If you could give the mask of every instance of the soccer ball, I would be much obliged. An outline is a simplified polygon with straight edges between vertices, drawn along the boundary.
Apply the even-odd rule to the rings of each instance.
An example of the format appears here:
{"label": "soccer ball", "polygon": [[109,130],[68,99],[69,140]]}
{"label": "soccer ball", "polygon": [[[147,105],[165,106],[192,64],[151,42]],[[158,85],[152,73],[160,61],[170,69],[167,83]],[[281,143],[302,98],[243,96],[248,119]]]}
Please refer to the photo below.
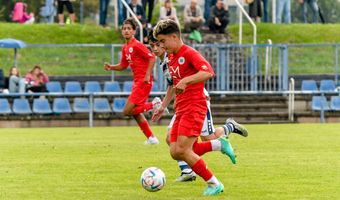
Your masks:
{"label": "soccer ball", "polygon": [[142,175],[141,176],[141,183],[143,188],[147,190],[147,191],[154,192],[161,190],[164,186],[166,181],[164,172],[160,169],[155,167],[150,167],[143,171]]}

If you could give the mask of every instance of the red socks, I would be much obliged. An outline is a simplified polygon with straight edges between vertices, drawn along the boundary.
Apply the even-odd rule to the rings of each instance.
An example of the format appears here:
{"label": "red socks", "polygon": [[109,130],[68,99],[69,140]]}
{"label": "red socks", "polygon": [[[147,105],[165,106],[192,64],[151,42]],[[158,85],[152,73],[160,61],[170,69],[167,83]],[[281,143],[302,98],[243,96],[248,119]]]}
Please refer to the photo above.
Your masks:
{"label": "red socks", "polygon": [[205,181],[207,181],[214,176],[213,175],[212,173],[208,168],[206,164],[201,157],[192,167],[192,170],[197,174],[202,177]]}
{"label": "red socks", "polygon": [[212,150],[212,145],[210,141],[205,141],[198,143],[197,140],[196,141],[193,145],[193,151],[199,156],[201,156],[207,152],[213,151]]}
{"label": "red socks", "polygon": [[150,102],[151,103],[147,103],[143,105],[134,107],[133,111],[133,115],[137,115],[144,112],[151,110],[153,108],[153,104]]}
{"label": "red socks", "polygon": [[153,136],[153,134],[147,121],[146,120],[138,124],[140,128],[146,137],[149,138],[151,136]]}

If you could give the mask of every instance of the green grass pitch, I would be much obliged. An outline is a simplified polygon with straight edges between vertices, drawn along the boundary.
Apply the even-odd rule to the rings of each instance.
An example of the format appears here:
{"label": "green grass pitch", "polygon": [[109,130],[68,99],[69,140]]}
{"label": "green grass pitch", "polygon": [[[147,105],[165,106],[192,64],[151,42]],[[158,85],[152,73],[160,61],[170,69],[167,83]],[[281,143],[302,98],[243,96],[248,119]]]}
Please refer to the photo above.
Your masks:
{"label": "green grass pitch", "polygon": [[[180,174],[177,165],[170,157],[168,148],[164,141],[166,126],[152,126],[153,130],[160,139],[161,144],[157,146],[143,146],[144,137],[137,127],[77,128],[1,129],[0,136],[0,199],[35,199],[55,199],[59,200],[68,199],[91,199],[95,200],[108,199],[126,200],[135,199],[174,199],[178,200],[193,199],[255,199],[267,200],[313,199],[317,200],[332,199],[340,199],[340,124],[282,124],[278,125],[247,125],[250,133],[248,139],[233,134],[230,138],[237,154],[238,163],[233,166],[227,157],[218,152],[209,153],[203,156],[210,169],[214,172],[215,176],[225,184],[225,190],[222,194],[215,197],[206,197],[202,195],[206,183],[199,177],[195,182],[177,183],[173,180]],[[167,182],[163,190],[154,193],[148,192],[141,187],[140,180],[140,174],[146,168],[153,166],[159,167],[165,172]]]}

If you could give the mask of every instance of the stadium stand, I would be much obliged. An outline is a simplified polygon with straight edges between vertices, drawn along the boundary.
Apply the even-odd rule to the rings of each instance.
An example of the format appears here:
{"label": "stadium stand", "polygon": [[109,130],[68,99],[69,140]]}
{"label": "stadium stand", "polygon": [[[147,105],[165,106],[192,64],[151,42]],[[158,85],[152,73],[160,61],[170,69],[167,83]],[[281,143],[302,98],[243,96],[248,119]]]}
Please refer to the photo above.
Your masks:
{"label": "stadium stand", "polygon": [[38,98],[40,99],[34,99],[33,101],[33,105],[32,107],[33,113],[38,114],[52,114],[52,110],[49,103],[47,99],[42,99]]}
{"label": "stadium stand", "polygon": [[10,109],[10,105],[8,99],[4,98],[1,98],[0,101],[0,114],[2,115],[7,114],[11,114],[12,112],[11,107]]}
{"label": "stadium stand", "polygon": [[340,96],[332,96],[331,98],[330,105],[330,109],[334,111],[340,111]]}
{"label": "stadium stand", "polygon": [[331,92],[335,91],[336,87],[335,88],[335,84],[333,80],[321,80],[320,85],[320,91],[325,92]]}
{"label": "stadium stand", "polygon": [[88,93],[101,92],[102,90],[100,85],[98,81],[86,81],[85,83],[85,87],[84,91]]}
{"label": "stadium stand", "polygon": [[61,114],[67,114],[72,113],[72,110],[68,99],[66,98],[54,98],[53,100],[53,104],[52,108],[54,113]]}
{"label": "stadium stand", "polygon": [[94,106],[93,108],[94,112],[99,113],[108,113],[112,112],[111,108],[109,104],[109,102],[107,98],[94,98]]}
{"label": "stadium stand", "polygon": [[73,107],[73,111],[76,113],[89,113],[90,111],[90,106],[89,102],[87,98],[80,98],[76,97],[78,98],[74,98]]}
{"label": "stadium stand", "polygon": [[121,92],[121,89],[119,83],[116,81],[106,81],[104,84],[104,92]]}
{"label": "stadium stand", "polygon": [[32,114],[32,111],[28,100],[26,99],[20,99],[16,98],[18,99],[14,99],[12,107],[13,113],[16,114],[23,115]]}
{"label": "stadium stand", "polygon": [[125,81],[123,84],[123,92],[131,92],[132,91],[132,87],[133,83],[132,81]]}
{"label": "stadium stand", "polygon": [[318,91],[318,88],[315,80],[304,80],[302,81],[301,90],[304,91]]}
{"label": "stadium stand", "polygon": [[312,99],[312,110],[315,111],[321,111],[319,110],[329,111],[330,109],[329,105],[325,96],[313,96]]}
{"label": "stadium stand", "polygon": [[124,108],[127,101],[127,98],[115,98],[113,102],[112,108],[113,112],[118,113],[122,113]]}
{"label": "stadium stand", "polygon": [[54,93],[62,93],[63,91],[61,85],[62,84],[58,81],[51,81],[46,83],[46,88],[49,92]]}
{"label": "stadium stand", "polygon": [[80,83],[81,82],[75,81],[67,81],[65,84],[65,88],[64,92],[67,93],[81,94],[82,93],[82,89]]}

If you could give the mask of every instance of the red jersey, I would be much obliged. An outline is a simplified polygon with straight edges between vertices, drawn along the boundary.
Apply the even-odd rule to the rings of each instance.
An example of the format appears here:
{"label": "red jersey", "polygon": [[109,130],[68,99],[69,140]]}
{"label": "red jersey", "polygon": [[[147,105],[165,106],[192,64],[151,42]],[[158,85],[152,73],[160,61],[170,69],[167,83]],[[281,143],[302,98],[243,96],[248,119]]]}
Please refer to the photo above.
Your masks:
{"label": "red jersey", "polygon": [[126,68],[130,65],[131,68],[133,73],[134,81],[143,81],[144,78],[148,68],[149,61],[150,59],[155,57],[155,55],[151,53],[147,47],[143,44],[134,38],[127,44],[123,45],[122,50],[122,57],[120,63],[120,65]]}
{"label": "red jersey", "polygon": [[[198,52],[194,49],[184,44],[179,50],[169,61],[169,71],[172,77],[174,86],[178,84],[177,83],[185,77],[195,74],[200,71],[210,72],[214,76],[214,72],[211,66],[205,58]],[[183,93],[176,95],[176,112],[181,112],[186,110],[187,106],[194,105],[194,102],[199,103],[206,104],[206,98],[204,92],[204,81],[199,83],[193,84],[188,84]]]}

